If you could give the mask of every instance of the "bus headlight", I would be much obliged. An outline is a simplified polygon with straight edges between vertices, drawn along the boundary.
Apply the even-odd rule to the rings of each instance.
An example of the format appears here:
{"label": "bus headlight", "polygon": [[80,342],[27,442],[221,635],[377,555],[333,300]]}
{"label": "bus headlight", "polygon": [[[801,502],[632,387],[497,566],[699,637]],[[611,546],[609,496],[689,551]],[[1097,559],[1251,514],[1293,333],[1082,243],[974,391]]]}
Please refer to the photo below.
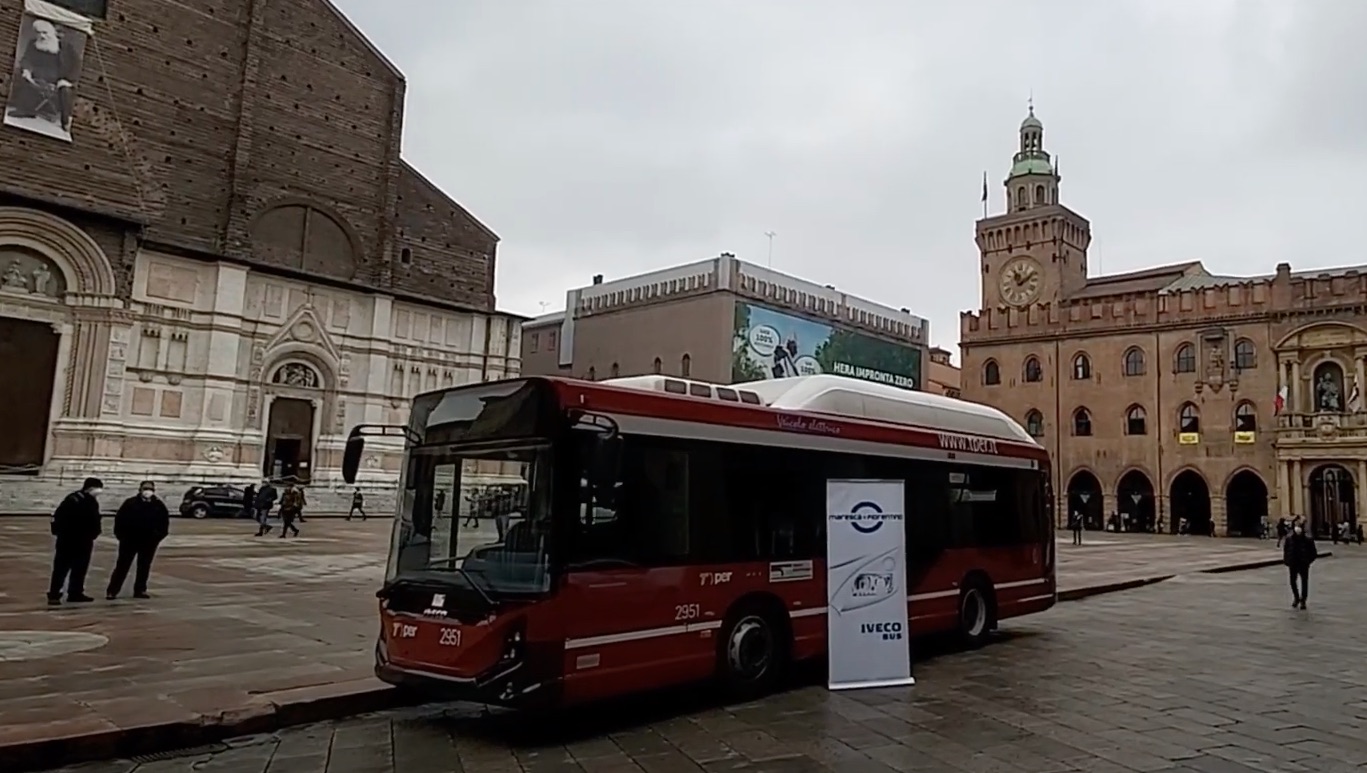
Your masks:
{"label": "bus headlight", "polygon": [[500,659],[501,664],[509,664],[519,662],[522,658],[525,651],[525,637],[523,631],[524,624],[519,620],[505,637],[503,652]]}

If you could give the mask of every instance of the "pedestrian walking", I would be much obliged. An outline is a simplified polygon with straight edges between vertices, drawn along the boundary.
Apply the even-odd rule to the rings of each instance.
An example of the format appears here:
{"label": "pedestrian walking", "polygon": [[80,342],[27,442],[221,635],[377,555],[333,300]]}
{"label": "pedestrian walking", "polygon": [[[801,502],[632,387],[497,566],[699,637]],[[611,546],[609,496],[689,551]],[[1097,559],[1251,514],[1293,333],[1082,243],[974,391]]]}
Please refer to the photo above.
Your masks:
{"label": "pedestrian walking", "polygon": [[272,528],[269,523],[269,512],[274,507],[277,497],[277,491],[269,480],[265,480],[256,495],[255,500],[255,512],[258,523],[257,537],[263,536],[270,532]]}
{"label": "pedestrian walking", "polygon": [[50,530],[55,539],[53,569],[46,602],[51,606],[61,605],[64,584],[68,603],[85,603],[95,600],[85,594],[84,584],[91,560],[95,541],[101,535],[101,516],[98,498],[103,489],[103,482],[91,476],[84,481],[81,489],[66,496],[55,510],[51,520]]}
{"label": "pedestrian walking", "polygon": [[240,517],[249,518],[256,522],[255,507],[255,501],[257,493],[257,488],[255,483],[249,483],[243,490],[243,505]]}
{"label": "pedestrian walking", "polygon": [[291,532],[297,537],[301,533],[295,523],[302,513],[303,508],[306,504],[306,499],[301,487],[297,486],[295,481],[291,480],[286,483],[286,488],[280,498],[280,515],[282,522],[282,531],[279,538],[284,538]]}
{"label": "pedestrian walking", "polygon": [[150,597],[147,590],[151,566],[159,544],[169,535],[170,513],[164,502],[156,496],[154,482],[144,481],[140,484],[138,495],[129,498],[121,505],[114,518],[114,535],[119,544],[115,567],[111,574],[106,594],[108,601],[117,598],[130,569],[136,563],[133,591],[134,598],[145,599]]}
{"label": "pedestrian walking", "polygon": [[1069,525],[1073,535],[1073,545],[1083,545],[1083,530],[1084,526],[1082,514],[1077,511],[1073,511],[1070,517]]}
{"label": "pedestrian walking", "polygon": [[1317,548],[1313,539],[1305,533],[1302,525],[1298,521],[1293,528],[1292,534],[1286,539],[1283,548],[1285,564],[1288,568],[1290,585],[1293,592],[1293,608],[1306,609],[1306,603],[1308,599],[1310,567],[1317,558]]}
{"label": "pedestrian walking", "polygon": [[346,520],[350,521],[355,514],[359,513],[362,522],[368,519],[364,507],[364,497],[359,488],[355,489],[352,499],[351,507]]}

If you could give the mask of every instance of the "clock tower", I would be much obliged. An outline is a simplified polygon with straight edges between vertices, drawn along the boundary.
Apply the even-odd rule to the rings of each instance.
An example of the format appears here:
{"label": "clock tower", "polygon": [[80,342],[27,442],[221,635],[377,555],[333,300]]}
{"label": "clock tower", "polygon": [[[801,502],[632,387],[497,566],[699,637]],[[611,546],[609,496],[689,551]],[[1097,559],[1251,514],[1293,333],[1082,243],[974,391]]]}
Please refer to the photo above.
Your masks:
{"label": "clock tower", "polygon": [[1088,220],[1059,203],[1059,165],[1044,148],[1044,128],[1031,107],[1019,130],[1019,149],[1014,155],[1010,173],[1004,182],[1006,212],[986,217],[976,223],[976,239],[980,252],[982,279],[982,308],[1022,307],[1041,302],[1055,301],[1078,291],[1086,284],[1087,272],[1086,252],[1090,241],[1090,225]]}

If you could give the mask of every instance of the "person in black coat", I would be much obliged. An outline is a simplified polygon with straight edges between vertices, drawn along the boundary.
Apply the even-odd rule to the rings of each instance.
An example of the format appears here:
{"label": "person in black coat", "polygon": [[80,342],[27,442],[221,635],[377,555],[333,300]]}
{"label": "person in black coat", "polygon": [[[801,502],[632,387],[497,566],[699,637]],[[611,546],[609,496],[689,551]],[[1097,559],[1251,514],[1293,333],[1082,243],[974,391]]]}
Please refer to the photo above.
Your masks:
{"label": "person in black coat", "polygon": [[265,536],[272,528],[269,523],[269,513],[276,503],[277,492],[274,486],[267,479],[255,494],[255,512],[259,526],[256,536]]}
{"label": "person in black coat", "polygon": [[105,598],[112,600],[118,596],[129,571],[135,561],[134,598],[148,599],[147,586],[152,562],[159,544],[169,533],[170,514],[166,504],[155,495],[155,484],[150,481],[140,483],[138,495],[125,500],[115,515],[114,533],[119,545],[115,567],[110,578]]}
{"label": "person in black coat", "polygon": [[1310,568],[1317,557],[1317,547],[1313,539],[1305,533],[1301,521],[1296,521],[1291,534],[1283,543],[1284,562],[1288,569],[1291,588],[1293,592],[1293,608],[1305,609],[1308,597]]}
{"label": "person in black coat", "polygon": [[47,599],[49,606],[61,605],[63,586],[66,585],[67,601],[73,603],[90,602],[94,599],[85,594],[84,585],[95,542],[101,533],[101,516],[98,498],[104,484],[97,478],[92,477],[85,480],[81,489],[65,497],[52,516],[50,529],[55,541],[53,568]]}

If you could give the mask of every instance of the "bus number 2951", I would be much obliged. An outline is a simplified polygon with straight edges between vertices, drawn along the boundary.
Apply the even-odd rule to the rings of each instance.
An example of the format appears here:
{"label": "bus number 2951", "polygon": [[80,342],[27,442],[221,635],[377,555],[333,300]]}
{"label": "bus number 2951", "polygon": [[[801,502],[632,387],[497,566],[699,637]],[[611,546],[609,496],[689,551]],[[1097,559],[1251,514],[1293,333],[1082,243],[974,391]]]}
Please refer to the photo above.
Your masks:
{"label": "bus number 2951", "polygon": [[701,610],[699,604],[685,604],[681,605],[676,605],[676,621],[684,621],[697,619],[701,617]]}

